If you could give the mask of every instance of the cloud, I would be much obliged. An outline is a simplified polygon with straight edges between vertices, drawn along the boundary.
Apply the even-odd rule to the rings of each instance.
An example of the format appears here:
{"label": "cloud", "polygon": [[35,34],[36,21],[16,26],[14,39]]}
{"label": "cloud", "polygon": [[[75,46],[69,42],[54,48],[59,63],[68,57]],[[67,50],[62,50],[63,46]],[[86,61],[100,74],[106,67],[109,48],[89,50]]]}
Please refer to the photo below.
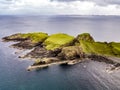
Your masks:
{"label": "cloud", "polygon": [[116,4],[120,5],[120,0],[51,0],[54,1],[58,1],[65,2],[78,1],[90,1],[94,2],[99,5],[105,5],[112,4]]}
{"label": "cloud", "polygon": [[120,15],[120,0],[115,0],[117,1],[113,0],[73,0],[75,1],[71,0],[0,0],[0,12],[1,12],[0,14],[48,14],[46,15],[51,14],[57,14],[61,15],[62,14],[67,15],[65,14],[70,15],[72,14],[77,15]]}

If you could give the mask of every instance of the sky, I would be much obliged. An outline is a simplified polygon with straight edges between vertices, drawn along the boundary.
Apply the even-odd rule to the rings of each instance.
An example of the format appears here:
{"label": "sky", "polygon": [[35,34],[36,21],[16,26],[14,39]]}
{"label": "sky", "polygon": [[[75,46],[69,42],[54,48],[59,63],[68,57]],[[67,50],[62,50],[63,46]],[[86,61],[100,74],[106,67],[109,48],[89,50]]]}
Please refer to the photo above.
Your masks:
{"label": "sky", "polygon": [[32,15],[30,14],[37,15],[120,15],[120,0],[0,0],[0,15],[14,15],[19,14]]}

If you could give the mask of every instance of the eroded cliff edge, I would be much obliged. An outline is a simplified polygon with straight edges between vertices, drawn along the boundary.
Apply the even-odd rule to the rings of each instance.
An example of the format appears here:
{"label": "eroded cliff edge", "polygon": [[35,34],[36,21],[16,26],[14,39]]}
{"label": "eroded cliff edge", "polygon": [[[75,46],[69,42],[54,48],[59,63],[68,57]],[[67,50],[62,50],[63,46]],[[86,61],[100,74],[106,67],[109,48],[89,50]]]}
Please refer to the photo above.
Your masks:
{"label": "eroded cliff edge", "polygon": [[[120,66],[120,58],[119,60],[120,54],[120,43],[118,42],[96,42],[90,34],[88,33],[79,34],[77,37],[74,37],[67,34],[61,33],[60,33],[49,35],[46,33],[41,32],[37,32],[33,33],[19,33],[4,37],[4,38],[1,39],[6,42],[11,41],[19,42],[17,43],[12,45],[12,47],[17,48],[23,50],[32,50],[23,56],[20,56],[20,58],[32,58],[34,61],[33,65],[29,66],[28,69],[29,70],[40,68],[44,68],[54,64],[66,64],[71,65],[84,61],[91,59],[89,60],[94,60],[102,62],[105,62],[113,65],[114,66],[110,69],[115,69],[115,68]],[[114,58],[117,58],[117,60],[112,59]]]}

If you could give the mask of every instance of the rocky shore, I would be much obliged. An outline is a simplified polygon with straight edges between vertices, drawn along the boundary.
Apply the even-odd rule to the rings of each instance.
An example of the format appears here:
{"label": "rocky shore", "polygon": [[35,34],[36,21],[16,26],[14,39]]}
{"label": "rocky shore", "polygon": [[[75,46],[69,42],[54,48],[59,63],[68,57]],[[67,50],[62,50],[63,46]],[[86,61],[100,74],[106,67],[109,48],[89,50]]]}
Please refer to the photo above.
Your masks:
{"label": "rocky shore", "polygon": [[41,69],[46,68],[52,65],[73,65],[81,62],[81,60],[75,61],[77,60],[70,60],[72,61],[68,60],[64,60],[62,61],[58,60],[60,61],[50,63],[40,64],[35,65],[31,65],[26,69],[29,71],[36,69]]}
{"label": "rocky shore", "polygon": [[105,42],[95,42],[95,41],[92,36],[88,33],[79,34],[77,37],[75,37],[65,34],[61,33],[49,35],[45,33],[39,32],[35,33],[29,33],[23,34],[19,33],[15,34],[2,38],[3,41],[5,42],[14,41],[19,43],[17,43],[12,45],[12,47],[25,50],[32,50],[23,56],[18,57],[21,58],[30,58],[34,59],[34,61],[33,65],[30,66],[26,69],[29,71],[36,69],[45,68],[55,64],[60,64],[73,65],[82,62],[82,61],[91,60],[108,63],[109,64],[113,65],[114,66],[110,69],[113,70],[118,67],[120,67],[120,63],[119,59],[116,60],[113,58],[110,57],[115,57],[119,58],[120,56],[120,43],[112,42],[109,43]]}

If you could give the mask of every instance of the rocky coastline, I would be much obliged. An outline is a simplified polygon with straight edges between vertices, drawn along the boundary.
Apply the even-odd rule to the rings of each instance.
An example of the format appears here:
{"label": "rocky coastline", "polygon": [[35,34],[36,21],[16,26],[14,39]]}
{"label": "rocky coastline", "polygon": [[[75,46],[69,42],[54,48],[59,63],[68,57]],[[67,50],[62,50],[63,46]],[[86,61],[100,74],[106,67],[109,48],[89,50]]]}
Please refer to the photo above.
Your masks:
{"label": "rocky coastline", "polygon": [[34,61],[33,65],[31,65],[26,69],[29,71],[36,69],[40,69],[48,67],[55,64],[59,64],[72,65],[88,60],[92,60],[96,61],[103,62],[113,65],[111,68],[111,70],[113,70],[119,67],[120,67],[120,62],[115,60],[112,58],[110,57],[115,57],[119,58],[120,56],[120,43],[112,42],[109,43],[105,42],[95,42],[95,41],[92,36],[88,33],[79,34],[77,37],[75,37],[65,34],[61,33],[50,35],[40,32],[36,32],[38,33],[27,33],[25,34],[19,33],[4,37],[1,39],[5,42],[14,41],[19,43],[17,43],[12,45],[13,48],[16,48],[22,50],[32,50],[23,56],[19,56],[19,58],[30,58],[34,60]]}

